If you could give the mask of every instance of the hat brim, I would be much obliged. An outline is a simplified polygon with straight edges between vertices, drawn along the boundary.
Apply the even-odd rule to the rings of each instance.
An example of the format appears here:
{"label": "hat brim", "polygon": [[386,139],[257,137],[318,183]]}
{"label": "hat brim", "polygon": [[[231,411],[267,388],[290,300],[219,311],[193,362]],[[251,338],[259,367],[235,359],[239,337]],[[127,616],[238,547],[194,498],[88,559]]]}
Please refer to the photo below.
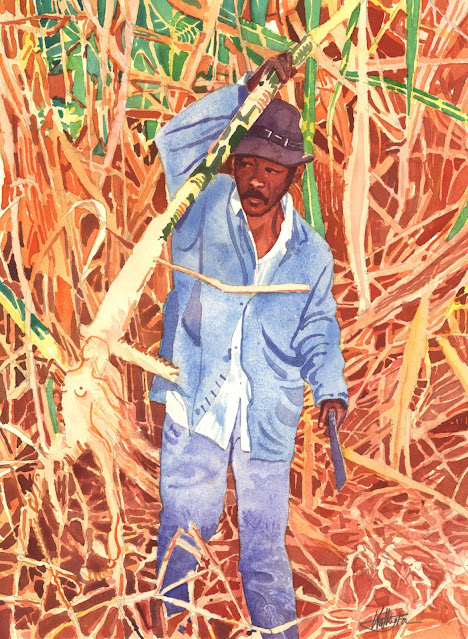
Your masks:
{"label": "hat brim", "polygon": [[272,142],[266,139],[253,136],[246,135],[240,142],[231,155],[254,156],[269,160],[276,163],[289,168],[313,161],[314,156],[309,154],[305,154],[301,151],[289,149]]}

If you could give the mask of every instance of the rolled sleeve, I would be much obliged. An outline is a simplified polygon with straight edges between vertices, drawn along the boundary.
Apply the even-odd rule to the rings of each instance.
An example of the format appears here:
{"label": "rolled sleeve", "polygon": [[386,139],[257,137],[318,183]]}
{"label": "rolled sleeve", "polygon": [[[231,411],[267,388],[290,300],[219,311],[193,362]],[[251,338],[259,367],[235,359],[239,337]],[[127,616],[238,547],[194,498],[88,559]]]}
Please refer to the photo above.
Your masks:
{"label": "rolled sleeve", "polygon": [[348,401],[347,385],[343,373],[345,363],[340,349],[340,329],[335,315],[336,311],[336,303],[332,295],[333,275],[333,259],[330,252],[327,260],[313,286],[306,306],[300,320],[299,327],[292,344],[298,353],[301,363],[301,376],[310,386],[313,392],[314,402],[318,406],[324,399],[342,399],[347,405]]}

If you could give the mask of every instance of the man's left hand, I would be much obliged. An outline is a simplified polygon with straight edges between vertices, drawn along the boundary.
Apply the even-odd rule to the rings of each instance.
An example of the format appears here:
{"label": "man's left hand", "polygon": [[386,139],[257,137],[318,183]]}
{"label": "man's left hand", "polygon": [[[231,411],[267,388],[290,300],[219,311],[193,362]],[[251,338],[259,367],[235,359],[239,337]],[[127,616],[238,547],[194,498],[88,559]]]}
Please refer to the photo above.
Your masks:
{"label": "man's left hand", "polygon": [[292,57],[290,51],[285,51],[277,56],[266,59],[248,79],[246,85],[249,92],[252,92],[257,86],[262,78],[266,76],[272,68],[275,70],[278,76],[280,82],[280,86],[284,85],[294,74],[296,70],[293,68],[292,61]]}
{"label": "man's left hand", "polygon": [[346,418],[347,408],[345,402],[340,399],[325,399],[320,404],[320,412],[318,426],[325,428],[328,426],[329,413],[333,411],[335,412],[337,428],[338,430]]}

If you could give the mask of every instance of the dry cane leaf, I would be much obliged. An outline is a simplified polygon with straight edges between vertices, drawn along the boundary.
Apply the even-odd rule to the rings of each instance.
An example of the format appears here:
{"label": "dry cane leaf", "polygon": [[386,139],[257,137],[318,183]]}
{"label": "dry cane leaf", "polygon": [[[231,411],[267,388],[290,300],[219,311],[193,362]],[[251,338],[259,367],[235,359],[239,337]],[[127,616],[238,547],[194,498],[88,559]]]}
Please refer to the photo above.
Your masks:
{"label": "dry cane leaf", "polygon": [[447,338],[443,337],[439,337],[438,340],[439,345],[450,367],[468,395],[468,365],[464,362],[462,360],[456,349],[452,346]]}
{"label": "dry cane leaf", "polygon": [[356,51],[358,67],[357,98],[352,150],[344,176],[345,183],[343,207],[344,223],[351,268],[359,294],[359,314],[370,308],[370,290],[366,265],[365,240],[365,234],[369,210],[370,168],[369,104],[367,81],[367,46],[366,39],[367,17],[367,8],[365,4],[361,7],[358,25],[358,41]]}
{"label": "dry cane leaf", "polygon": [[398,467],[401,452],[409,446],[410,427],[409,416],[409,408],[418,380],[419,371],[427,350],[427,329],[429,314],[429,306],[430,292],[426,291],[422,296],[420,304],[412,321],[408,340],[404,350],[402,363],[399,373],[399,379],[393,405],[389,412],[393,425],[390,453],[390,461],[393,467]]}
{"label": "dry cane leaf", "polygon": [[90,266],[93,260],[105,239],[107,223],[107,210],[103,203],[93,199],[87,200],[79,200],[72,205],[68,210],[65,217],[66,217],[77,208],[85,208],[87,209],[96,216],[99,226],[99,230],[97,235],[89,252],[86,262],[83,267],[83,271],[80,278],[82,281],[86,278],[92,270]]}

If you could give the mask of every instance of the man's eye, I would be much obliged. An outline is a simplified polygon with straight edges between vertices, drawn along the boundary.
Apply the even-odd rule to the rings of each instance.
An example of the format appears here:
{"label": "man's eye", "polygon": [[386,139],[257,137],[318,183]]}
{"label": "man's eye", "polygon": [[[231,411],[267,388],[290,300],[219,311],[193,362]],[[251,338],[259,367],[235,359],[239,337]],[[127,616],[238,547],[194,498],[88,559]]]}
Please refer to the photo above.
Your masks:
{"label": "man's eye", "polygon": [[274,169],[270,167],[268,167],[265,169],[267,173],[271,173],[275,174],[279,173],[279,171]]}

